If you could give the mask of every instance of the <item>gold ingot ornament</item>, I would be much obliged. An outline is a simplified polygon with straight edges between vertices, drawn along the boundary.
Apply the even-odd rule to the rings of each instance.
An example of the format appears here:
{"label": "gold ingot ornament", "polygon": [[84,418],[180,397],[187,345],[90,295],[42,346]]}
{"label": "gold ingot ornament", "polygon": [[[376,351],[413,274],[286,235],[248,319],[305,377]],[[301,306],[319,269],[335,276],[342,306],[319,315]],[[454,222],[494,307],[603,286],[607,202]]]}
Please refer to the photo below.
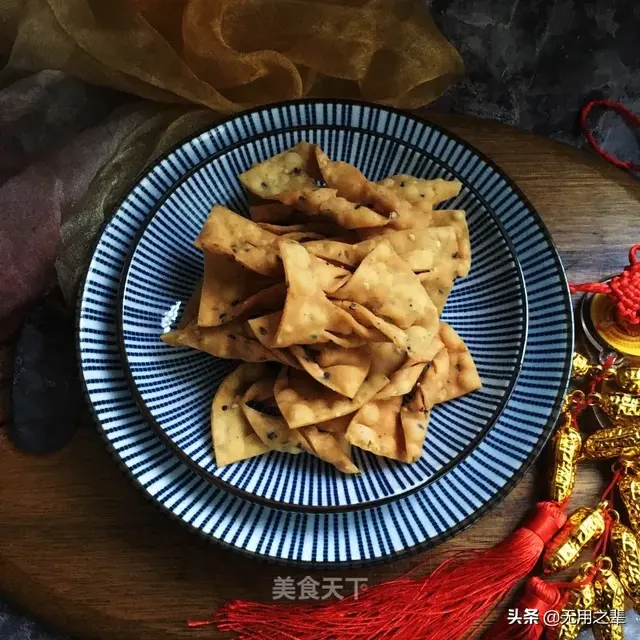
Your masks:
{"label": "gold ingot ornament", "polygon": [[633,530],[636,534],[640,534],[640,476],[636,473],[630,471],[628,468],[627,472],[622,475],[618,482],[618,490],[626,508],[630,525]]}
{"label": "gold ingot ornament", "polygon": [[571,582],[576,583],[585,583],[567,589],[566,596],[566,602],[561,611],[559,624],[555,627],[547,627],[547,640],[576,640],[584,625],[578,614],[579,611],[591,611],[595,604],[595,592],[593,581],[588,579],[595,570],[595,565],[590,561],[580,566],[576,576]]}
{"label": "gold ingot ornament", "polygon": [[587,438],[583,445],[582,452],[585,458],[594,460],[618,457],[635,457],[640,455],[640,418],[636,424],[627,424],[608,428],[597,431]]}
{"label": "gold ingot ornament", "polygon": [[632,530],[618,521],[614,521],[611,527],[610,542],[616,562],[618,576],[627,594],[633,602],[634,608],[637,612],[640,607],[640,545],[635,535]]}
{"label": "gold ingot ornament", "polygon": [[640,396],[633,395],[629,393],[612,391],[608,391],[601,394],[595,393],[591,395],[608,417],[616,424],[635,425],[640,431]]}
{"label": "gold ingot ornament", "polygon": [[579,353],[574,352],[572,360],[572,377],[576,377],[580,378],[585,377],[591,374],[594,369],[594,365],[592,365],[586,357]]}
{"label": "gold ingot ornament", "polygon": [[577,472],[577,465],[580,458],[582,446],[582,438],[577,429],[573,426],[571,414],[567,411],[562,413],[561,423],[552,440],[552,469],[550,485],[550,499],[562,503],[572,492],[575,484]]}
{"label": "gold ingot ornament", "polygon": [[547,546],[543,556],[543,565],[545,573],[552,573],[569,567],[576,561],[582,551],[590,542],[599,538],[605,531],[607,502],[603,500],[596,508],[582,507],[575,511],[569,518],[565,524]]}
{"label": "gold ingot ornament", "polygon": [[[603,557],[601,561],[610,561],[601,566],[596,573],[594,578],[595,606],[596,610],[609,612],[613,610],[620,611],[625,611],[625,593],[621,582],[611,568],[610,558]],[[624,640],[623,625],[608,618],[607,620],[593,625],[593,632],[596,640]]]}
{"label": "gold ingot ornament", "polygon": [[617,369],[616,376],[616,381],[621,388],[628,393],[635,394],[640,394],[640,366],[628,366],[623,366]]}

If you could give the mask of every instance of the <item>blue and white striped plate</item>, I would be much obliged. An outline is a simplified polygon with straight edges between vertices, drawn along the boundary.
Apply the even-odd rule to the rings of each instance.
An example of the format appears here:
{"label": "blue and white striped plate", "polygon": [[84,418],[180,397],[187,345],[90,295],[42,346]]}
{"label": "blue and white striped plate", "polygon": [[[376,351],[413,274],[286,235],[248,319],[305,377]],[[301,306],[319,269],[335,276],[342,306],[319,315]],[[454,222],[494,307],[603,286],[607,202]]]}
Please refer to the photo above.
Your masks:
{"label": "blue and white striped plate", "polygon": [[426,123],[409,118],[417,133],[452,141],[474,159],[475,174],[487,175],[479,193],[500,219],[512,240],[522,270],[528,297],[529,329],[522,369],[510,399],[499,418],[472,449],[455,466],[423,488],[397,500],[371,509],[333,513],[294,513],[246,501],[219,488],[184,464],[162,441],[140,411],[128,387],[118,348],[118,285],[138,232],[160,200],[189,170],[209,157],[258,131],[277,130],[285,118],[296,117],[305,124],[312,122],[376,129],[375,121],[405,118],[399,112],[357,103],[313,101],[277,105],[243,114],[193,138],[163,158],[135,186],[105,226],[88,268],[78,308],[78,351],[87,398],[105,441],[128,475],[162,508],[201,535],[242,552],[276,561],[318,566],[361,565],[386,560],[433,546],[449,538],[482,516],[512,489],[541,450],[556,420],[569,377],[573,342],[571,306],[562,266],[543,223],[521,193],[491,162],[462,141]]}
{"label": "blue and white striped plate", "polygon": [[[299,120],[292,119],[275,132],[260,134],[217,153],[193,171],[165,198],[144,226],[130,261],[122,287],[122,349],[133,392],[144,414],[181,458],[225,489],[265,504],[301,510],[331,510],[370,507],[414,491],[452,467],[494,423],[507,401],[517,378],[526,341],[527,320],[526,300],[521,271],[508,238],[492,208],[479,192],[489,176],[477,171],[475,158],[460,144],[433,130],[429,137],[412,127],[413,120],[392,115],[370,131],[357,126],[301,126]],[[292,455],[274,452],[218,468],[215,463],[210,424],[211,401],[217,387],[237,364],[186,348],[176,349],[159,340],[171,316],[187,302],[203,272],[202,253],[192,245],[215,203],[246,214],[248,205],[238,174],[303,139],[320,145],[332,158],[356,164],[372,181],[400,173],[423,177],[458,177],[465,184],[459,196],[441,207],[466,209],[472,248],[472,267],[469,276],[456,282],[442,317],[458,331],[471,350],[483,383],[483,389],[434,409],[420,460],[410,465],[354,449],[354,461],[363,473],[359,475],[342,474],[310,454]]]}

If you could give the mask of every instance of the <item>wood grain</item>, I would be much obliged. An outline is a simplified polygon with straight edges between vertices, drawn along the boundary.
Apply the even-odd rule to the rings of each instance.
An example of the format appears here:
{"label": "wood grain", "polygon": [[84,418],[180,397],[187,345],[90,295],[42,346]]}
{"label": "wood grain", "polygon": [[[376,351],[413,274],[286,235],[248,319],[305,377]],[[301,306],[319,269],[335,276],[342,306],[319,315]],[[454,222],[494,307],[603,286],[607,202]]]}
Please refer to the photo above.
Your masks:
{"label": "wood grain", "polygon": [[[232,598],[269,600],[275,576],[329,575],[273,566],[253,561],[203,541],[165,516],[121,473],[93,429],[85,425],[63,452],[47,457],[31,457],[14,451],[0,427],[0,592],[34,614],[70,634],[104,640],[144,640],[227,637],[212,630],[187,630],[185,619],[206,617],[221,603]],[[626,263],[628,246],[639,239],[632,237],[640,211],[640,186],[629,177],[594,156],[539,137],[484,121],[427,113],[427,117],[447,127],[479,147],[511,175],[540,212],[553,235],[572,280],[592,280],[620,270]],[[545,454],[502,503],[487,517],[442,546],[440,550],[491,546],[519,525],[535,499],[545,498]],[[583,466],[572,504],[592,503],[603,486],[607,467]],[[417,557],[366,570],[334,572],[330,575],[367,577],[370,584],[395,577],[417,564]],[[10,351],[0,349],[0,375],[7,380]],[[420,556],[429,566],[437,563],[437,552]],[[5,397],[0,403],[0,420],[9,413]]]}

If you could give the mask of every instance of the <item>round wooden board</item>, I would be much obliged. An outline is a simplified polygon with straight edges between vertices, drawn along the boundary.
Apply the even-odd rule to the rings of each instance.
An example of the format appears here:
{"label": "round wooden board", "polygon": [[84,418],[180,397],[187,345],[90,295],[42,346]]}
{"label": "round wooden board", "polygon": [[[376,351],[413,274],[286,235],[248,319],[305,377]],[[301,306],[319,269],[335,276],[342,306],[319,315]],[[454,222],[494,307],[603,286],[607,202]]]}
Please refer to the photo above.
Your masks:
{"label": "round wooden board", "polygon": [[[271,600],[274,576],[291,576],[298,580],[305,576],[367,577],[369,585],[401,575],[419,561],[416,557],[365,570],[322,574],[259,563],[205,542],[162,514],[121,472],[91,425],[86,425],[63,452],[47,457],[30,457],[13,450],[0,428],[0,592],[39,618],[70,634],[104,640],[143,640],[228,637],[211,627],[199,630],[187,629],[186,619],[207,617],[220,603],[233,598]],[[572,280],[593,280],[620,270],[626,263],[628,246],[640,239],[632,230],[637,230],[640,211],[640,186],[620,170],[611,167],[593,155],[494,123],[427,112],[426,117],[456,132],[493,158],[520,186],[540,212],[553,235]],[[437,550],[491,546],[515,528],[537,498],[545,498],[545,455],[510,495],[486,517]],[[583,468],[572,504],[593,502],[605,479],[599,468]],[[0,402],[0,416],[7,414],[6,392]],[[5,348],[5,366],[0,366],[6,385],[8,352]]]}

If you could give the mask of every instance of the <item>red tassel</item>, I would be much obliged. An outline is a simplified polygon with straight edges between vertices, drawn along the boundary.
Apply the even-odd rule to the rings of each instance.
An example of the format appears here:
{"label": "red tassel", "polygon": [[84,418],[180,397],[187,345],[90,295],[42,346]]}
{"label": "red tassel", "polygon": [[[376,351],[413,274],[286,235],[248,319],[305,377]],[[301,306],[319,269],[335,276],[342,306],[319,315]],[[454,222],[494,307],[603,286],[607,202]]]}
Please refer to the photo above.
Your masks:
{"label": "red tassel", "polygon": [[[545,582],[538,577],[533,577],[526,584],[522,597],[516,602],[514,608],[518,615],[518,622],[510,622],[508,612],[504,613],[493,626],[487,630],[483,636],[483,640],[540,640],[545,630],[544,617],[547,612],[558,607],[562,598],[559,588],[556,584]],[[534,618],[536,622],[529,625],[523,616],[524,610],[534,610],[538,612]]]}
{"label": "red tassel", "polygon": [[[466,552],[445,561],[431,574],[421,577],[409,575],[370,587],[357,598],[349,597],[322,605],[282,604],[265,604],[236,600],[222,606],[211,621],[222,631],[236,631],[242,639],[283,640],[371,640],[459,640],[475,628],[522,578],[534,568],[545,546],[567,520],[562,506],[553,502],[541,502],[525,525],[494,547],[485,551]],[[189,623],[194,626],[204,623]]]}

